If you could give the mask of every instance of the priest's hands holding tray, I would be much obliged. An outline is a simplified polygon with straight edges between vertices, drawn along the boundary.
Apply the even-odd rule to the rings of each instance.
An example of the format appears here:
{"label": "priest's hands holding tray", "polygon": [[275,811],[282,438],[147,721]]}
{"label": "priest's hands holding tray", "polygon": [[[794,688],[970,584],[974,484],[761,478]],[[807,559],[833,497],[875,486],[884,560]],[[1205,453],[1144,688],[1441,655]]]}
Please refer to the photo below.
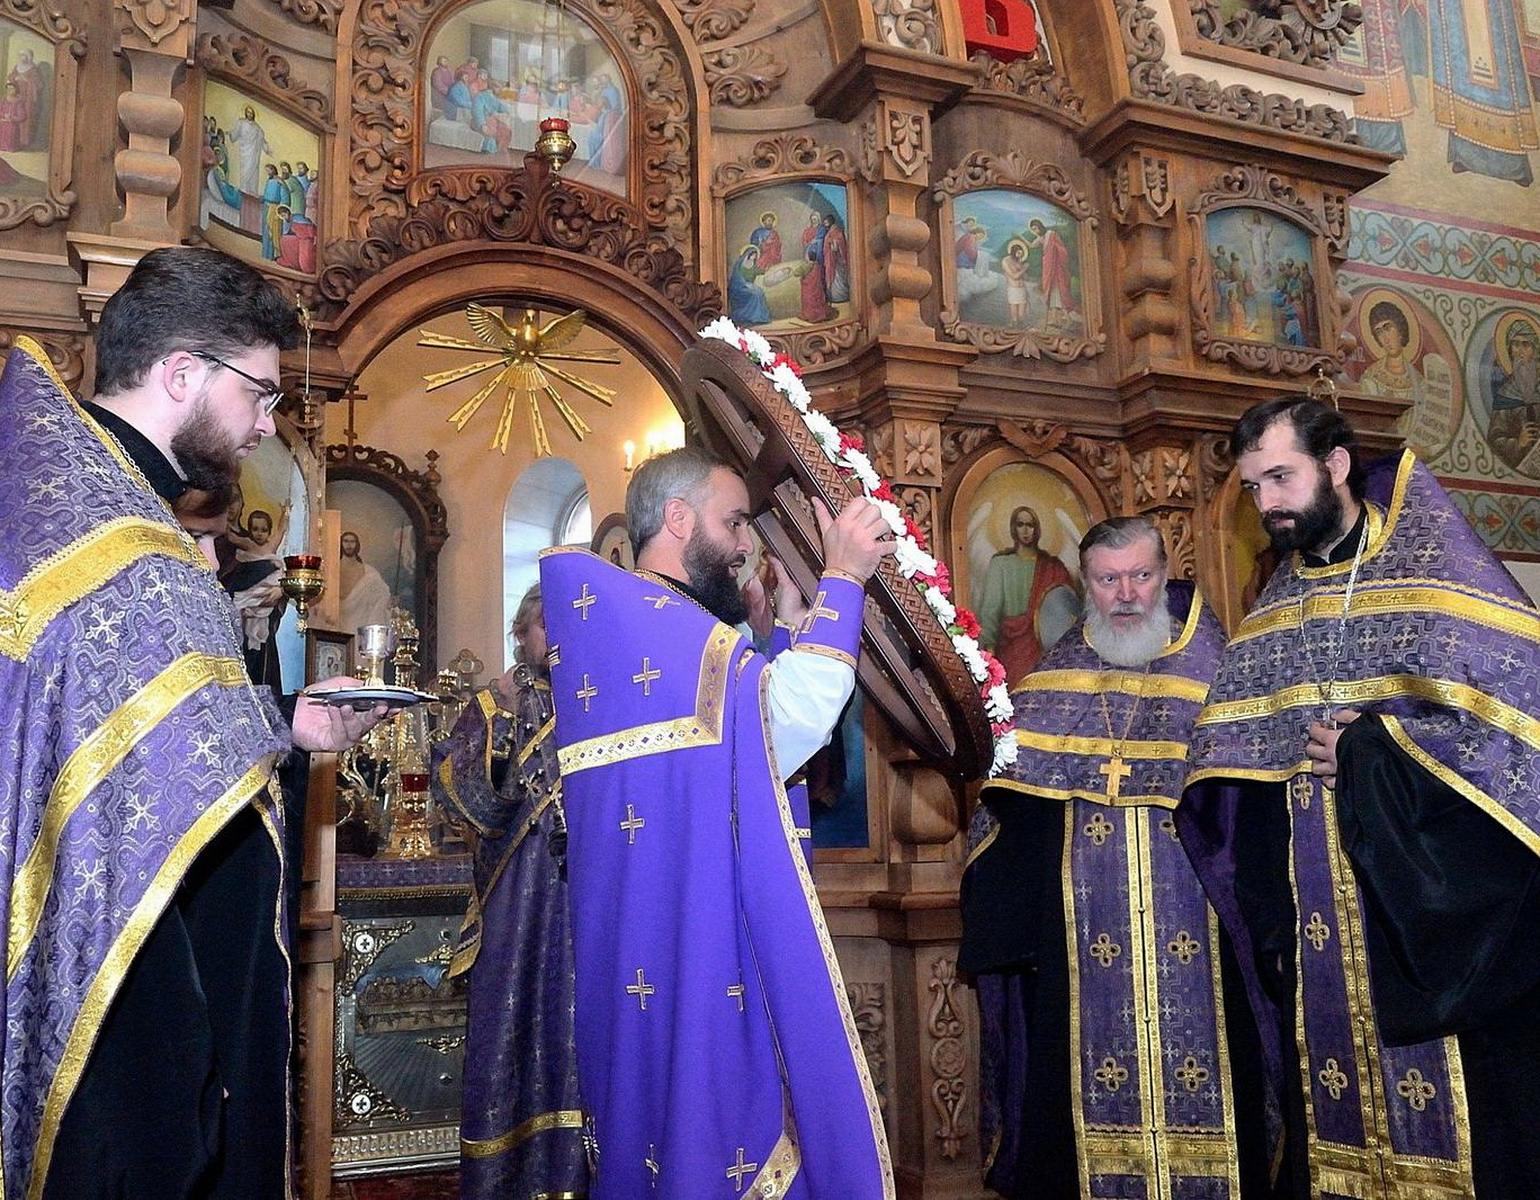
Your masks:
{"label": "priest's hands holding tray", "polygon": [[893,532],[877,506],[865,497],[855,497],[846,504],[836,518],[819,499],[813,502],[823,546],[824,570],[847,576],[864,584],[875,572],[882,559],[894,552],[895,542]]}
{"label": "priest's hands holding tray", "polygon": [[[339,753],[355,744],[391,711],[385,704],[378,704],[366,711],[357,711],[345,705],[334,705],[301,692],[297,699],[292,725],[293,742],[296,748],[311,752],[330,752]],[[355,677],[339,676],[317,683],[313,689],[319,691],[360,686],[363,682]]]}
{"label": "priest's hands holding tray", "polygon": [[1331,715],[1331,725],[1316,720],[1310,724],[1306,752],[1311,761],[1312,774],[1320,777],[1324,786],[1335,789],[1337,773],[1337,745],[1344,727],[1356,720],[1361,714],[1358,710],[1345,708],[1334,711]]}

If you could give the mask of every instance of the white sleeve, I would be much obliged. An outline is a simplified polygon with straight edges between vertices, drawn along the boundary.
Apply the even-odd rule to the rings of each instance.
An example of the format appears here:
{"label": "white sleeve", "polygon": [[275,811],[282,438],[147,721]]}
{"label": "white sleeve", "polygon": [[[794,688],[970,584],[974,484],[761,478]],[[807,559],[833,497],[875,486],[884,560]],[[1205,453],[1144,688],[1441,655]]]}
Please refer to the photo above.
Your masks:
{"label": "white sleeve", "polygon": [[768,667],[767,702],[771,728],[771,739],[782,780],[796,773],[816,751],[826,744],[854,690],[855,670],[841,659],[810,651],[785,650],[777,655]]}

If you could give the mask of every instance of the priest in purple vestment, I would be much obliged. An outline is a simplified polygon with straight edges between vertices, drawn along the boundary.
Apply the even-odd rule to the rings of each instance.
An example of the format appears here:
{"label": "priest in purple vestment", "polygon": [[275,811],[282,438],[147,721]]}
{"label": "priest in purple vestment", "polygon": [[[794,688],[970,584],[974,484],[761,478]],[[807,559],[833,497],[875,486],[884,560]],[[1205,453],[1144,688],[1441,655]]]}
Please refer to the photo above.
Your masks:
{"label": "priest in purple vestment", "polygon": [[492,686],[477,693],[446,740],[434,748],[432,774],[435,795],[474,849],[473,893],[449,974],[470,973],[461,1126],[460,1195],[467,1200],[503,1200],[507,1197],[588,1196],[589,1175],[573,1038],[573,963],[566,875],[566,829],[556,749],[539,584],[524,596],[512,626],[517,645],[515,666]]}
{"label": "priest in purple vestment", "polygon": [[1144,517],[1118,517],[1094,525],[1079,545],[1088,602],[1084,620],[1068,631],[1013,692],[1019,759],[1005,774],[986,785],[972,828],[962,894],[964,929],[959,966],[975,976],[981,1013],[981,1131],[989,1186],[1014,1200],[1073,1200],[1094,1196],[1199,1196],[1229,1199],[1265,1194],[1267,1177],[1255,1038],[1243,998],[1226,992],[1221,935],[1196,876],[1176,839],[1171,813],[1180,798],[1189,736],[1225,642],[1223,629],[1191,584],[1167,581],[1167,556],[1160,531]]}
{"label": "priest in purple vestment", "polygon": [[639,569],[632,574],[580,549],[555,548],[541,560],[561,774],[569,829],[568,866],[576,972],[576,1039],[581,1090],[590,1118],[595,1200],[736,1196],[889,1200],[895,1189],[882,1119],[800,838],[806,815],[794,808],[782,783],[827,739],[854,687],[865,582],[894,543],[880,512],[864,499],[852,500],[835,519],[821,512],[825,571],[786,650],[770,662],[735,627],[748,613],[735,579],[751,548],[747,489],[737,474],[701,449],[687,448],[650,460],[637,470],[627,492],[627,518]]}
{"label": "priest in purple vestment", "polygon": [[1177,830],[1233,943],[1257,1014],[1271,1092],[1283,1120],[1285,1186],[1298,1197],[1512,1197],[1533,1195],[1540,1171],[1540,901],[1540,615],[1429,473],[1409,452],[1361,469],[1352,428],[1340,412],[1296,395],[1259,404],[1244,415],[1231,436],[1238,469],[1276,549],[1286,556],[1230,642],[1194,730]]}
{"label": "priest in purple vestment", "polygon": [[293,746],[338,750],[368,719],[300,701],[286,721],[268,692],[248,679],[233,613],[208,561],[174,518],[171,504],[191,487],[217,491],[272,426],[279,348],[293,343],[297,325],[292,305],[253,269],[213,250],[178,247],[148,253],[105,307],[96,333],[97,401],[77,403],[38,344],[19,338],[0,375],[0,685],[8,718],[0,760],[0,847],[8,938],[0,1192],[30,1200],[174,1200],[288,1195],[289,969],[284,934],[283,808],[277,767]]}

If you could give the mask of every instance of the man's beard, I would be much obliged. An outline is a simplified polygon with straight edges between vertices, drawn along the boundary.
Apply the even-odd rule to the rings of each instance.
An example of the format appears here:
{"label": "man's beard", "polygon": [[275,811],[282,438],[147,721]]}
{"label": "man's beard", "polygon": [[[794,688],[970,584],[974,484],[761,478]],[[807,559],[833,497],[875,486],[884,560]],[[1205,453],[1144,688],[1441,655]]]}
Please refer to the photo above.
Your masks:
{"label": "man's beard", "polygon": [[1088,607],[1085,620],[1087,640],[1102,658],[1115,666],[1127,668],[1143,668],[1169,646],[1171,625],[1163,587],[1149,610],[1132,629],[1121,629],[1114,625],[1112,616],[1139,613],[1136,605],[1116,605],[1111,614],[1105,615],[1093,604]]}
{"label": "man's beard", "polygon": [[[1275,550],[1282,552],[1316,549],[1342,532],[1343,506],[1327,471],[1321,469],[1316,491],[1307,507],[1299,511],[1276,509],[1262,516],[1262,524]],[[1287,527],[1276,524],[1282,518],[1292,518],[1292,526]]]}
{"label": "man's beard", "polygon": [[185,481],[190,487],[203,491],[217,491],[232,483],[238,478],[240,466],[237,452],[240,448],[221,427],[215,418],[206,391],[194,401],[192,412],[187,421],[173,434],[170,446]]}
{"label": "man's beard", "polygon": [[748,609],[737,583],[737,571],[741,563],[734,552],[725,552],[711,542],[698,525],[686,545],[681,559],[687,579],[699,602],[719,620],[734,627],[747,619]]}

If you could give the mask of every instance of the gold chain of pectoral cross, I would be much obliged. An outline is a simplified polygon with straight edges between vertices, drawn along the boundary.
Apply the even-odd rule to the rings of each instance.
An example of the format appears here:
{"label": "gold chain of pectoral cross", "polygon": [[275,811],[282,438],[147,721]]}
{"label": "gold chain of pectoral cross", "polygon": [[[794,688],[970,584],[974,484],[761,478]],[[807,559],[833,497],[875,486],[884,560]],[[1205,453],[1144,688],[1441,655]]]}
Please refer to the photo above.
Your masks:
{"label": "gold chain of pectoral cross", "polygon": [[1109,761],[1098,768],[1098,773],[1107,778],[1105,797],[1111,801],[1120,798],[1122,781],[1132,774],[1132,768],[1126,763],[1126,748],[1139,704],[1144,697],[1145,683],[1149,676],[1152,662],[1146,663],[1137,692],[1133,698],[1121,738],[1115,734],[1105,689],[1098,692],[1098,698],[1106,727],[1110,750]]}
{"label": "gold chain of pectoral cross", "polygon": [[1329,657],[1327,677],[1324,682],[1316,670],[1314,659],[1309,647],[1305,627],[1305,608],[1311,591],[1307,586],[1299,598],[1298,627],[1301,640],[1301,650],[1311,682],[1315,685],[1321,704],[1320,722],[1329,727],[1336,727],[1332,716],[1338,673],[1346,642],[1346,629],[1352,600],[1368,539],[1370,523],[1366,515],[1345,589],[1335,640],[1329,644]]}

